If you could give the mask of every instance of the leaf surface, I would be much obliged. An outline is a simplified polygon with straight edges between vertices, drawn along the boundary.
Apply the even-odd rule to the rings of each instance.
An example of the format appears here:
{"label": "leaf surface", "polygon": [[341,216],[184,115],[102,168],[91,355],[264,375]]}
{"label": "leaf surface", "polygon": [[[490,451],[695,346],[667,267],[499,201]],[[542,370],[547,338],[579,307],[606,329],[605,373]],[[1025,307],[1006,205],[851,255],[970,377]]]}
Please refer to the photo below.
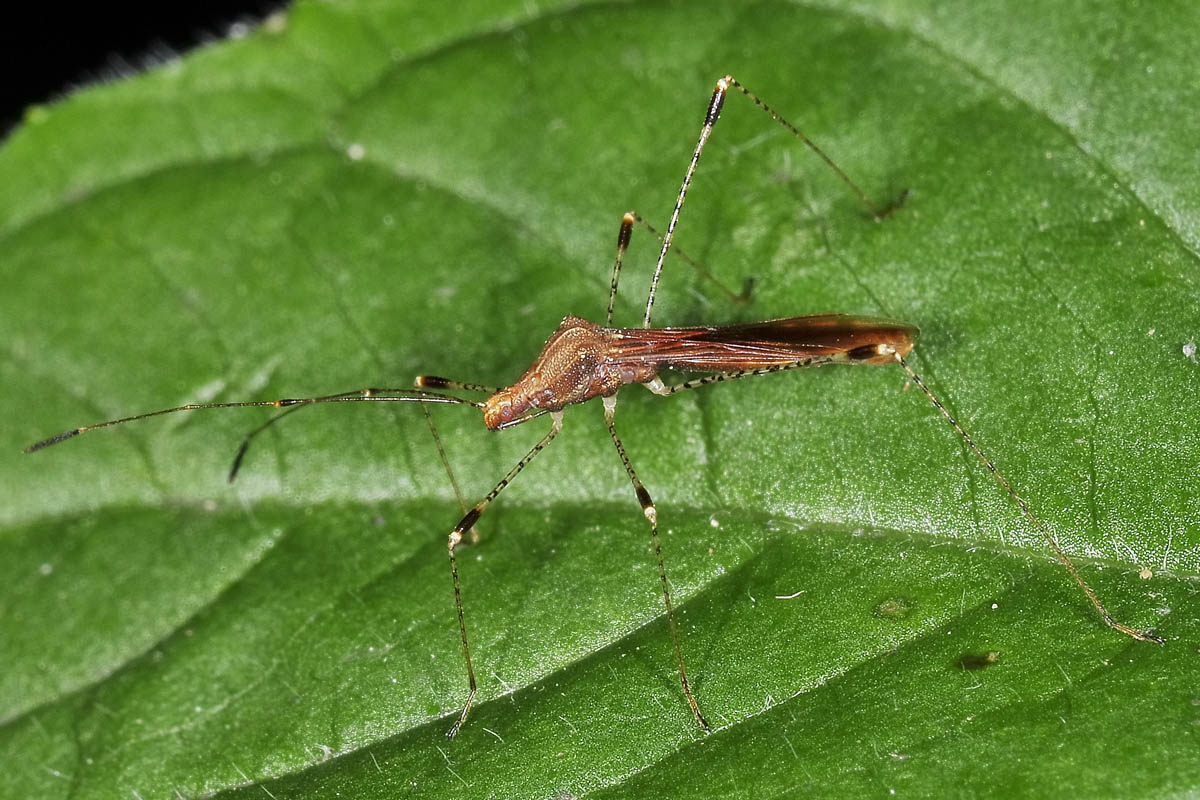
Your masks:
{"label": "leaf surface", "polygon": [[[912,1],[851,8],[777,4],[484,4],[441,11],[368,1],[298,4],[245,39],[216,44],[148,73],[32,110],[0,150],[0,341],[4,501],[0,508],[0,751],[14,755],[0,787],[11,797],[405,796],[504,797],[794,797],[878,794],[1001,796],[1182,795],[1200,785],[1196,683],[1200,549],[1196,248],[1200,200],[1190,100],[1188,10],[1026,9],[1016,1],[951,15]],[[371,386],[405,387],[417,373],[510,384],[567,312],[602,322],[619,219],[631,208],[664,227],[715,79],[728,70],[810,135],[879,203],[911,190],[895,217],[876,223],[819,160],[740,96],[730,96],[690,194],[676,242],[731,288],[755,278],[754,302],[741,308],[678,259],[667,262],[655,324],[707,324],[832,311],[900,318],[922,327],[913,364],[1072,554],[1115,617],[1165,636],[1161,649],[1110,632],[984,468],[898,369],[825,368],[713,386],[664,400],[634,387],[621,393],[618,429],[658,508],[690,674],[714,733],[697,730],[680,693],[647,529],[596,404],[568,409],[565,431],[489,509],[459,565],[481,696],[458,740],[441,736],[467,695],[444,542],[460,511],[419,408],[410,405],[307,408],[260,437],[232,487],[223,480],[241,437],[265,419],[259,410],[200,412],[140,422],[18,457],[20,448],[68,427],[181,403],[303,396]],[[542,422],[491,435],[470,408],[432,409],[468,503],[482,496],[541,435]],[[638,230],[622,280],[616,323],[639,323],[657,245]]]}

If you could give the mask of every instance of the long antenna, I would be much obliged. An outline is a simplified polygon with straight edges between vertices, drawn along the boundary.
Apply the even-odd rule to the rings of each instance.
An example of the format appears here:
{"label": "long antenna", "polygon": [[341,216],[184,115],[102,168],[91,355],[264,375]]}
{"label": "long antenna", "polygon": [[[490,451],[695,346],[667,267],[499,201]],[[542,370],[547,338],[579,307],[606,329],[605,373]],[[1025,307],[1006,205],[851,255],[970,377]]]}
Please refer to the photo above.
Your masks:
{"label": "long antenna", "polygon": [[1082,576],[1078,569],[1050,532],[1008,481],[998,470],[993,462],[981,449],[956,419],[937,398],[902,356],[897,352],[894,357],[912,380],[958,433],[970,449],[987,468],[1008,495],[1014,500],[1024,515],[1040,533],[1058,560],[1069,572],[1108,626],[1138,640],[1163,644],[1164,640],[1158,636],[1134,628],[1114,620],[1100,601],[1095,592]]}
{"label": "long antenna", "polygon": [[443,394],[407,389],[366,388],[337,394],[315,397],[257,401],[191,404],[106,421],[69,430],[31,445],[23,450],[25,454],[33,453],[84,433],[148,418],[181,412],[209,409],[259,407],[286,408],[325,403],[364,402],[416,402],[467,405],[482,409],[483,403]]}

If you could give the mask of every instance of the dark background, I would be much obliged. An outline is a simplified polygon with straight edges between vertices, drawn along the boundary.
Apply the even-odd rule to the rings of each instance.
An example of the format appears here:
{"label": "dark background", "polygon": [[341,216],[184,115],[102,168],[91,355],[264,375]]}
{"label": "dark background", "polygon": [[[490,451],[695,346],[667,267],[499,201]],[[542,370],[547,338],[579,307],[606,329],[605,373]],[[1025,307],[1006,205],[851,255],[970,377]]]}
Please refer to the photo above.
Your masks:
{"label": "dark background", "polygon": [[226,36],[231,23],[243,22],[253,23],[286,4],[281,0],[174,0],[162,3],[138,4],[123,2],[81,3],[74,7],[52,4],[23,6],[24,17],[9,15],[0,28],[0,136],[5,135],[19,122],[26,106],[65,95],[73,88],[141,68],[150,59],[185,52],[199,44]]}

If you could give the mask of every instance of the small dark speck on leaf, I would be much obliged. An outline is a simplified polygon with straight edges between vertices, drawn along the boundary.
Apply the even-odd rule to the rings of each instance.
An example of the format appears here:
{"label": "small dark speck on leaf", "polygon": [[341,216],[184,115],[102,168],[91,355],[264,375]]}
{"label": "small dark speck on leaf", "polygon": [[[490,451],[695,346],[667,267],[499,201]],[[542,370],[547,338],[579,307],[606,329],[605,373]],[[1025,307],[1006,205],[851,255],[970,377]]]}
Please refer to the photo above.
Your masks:
{"label": "small dark speck on leaf", "polygon": [[955,665],[960,669],[964,671],[975,671],[984,669],[997,663],[1000,661],[1001,655],[999,651],[986,651],[988,652],[966,653],[962,655],[956,660]]}

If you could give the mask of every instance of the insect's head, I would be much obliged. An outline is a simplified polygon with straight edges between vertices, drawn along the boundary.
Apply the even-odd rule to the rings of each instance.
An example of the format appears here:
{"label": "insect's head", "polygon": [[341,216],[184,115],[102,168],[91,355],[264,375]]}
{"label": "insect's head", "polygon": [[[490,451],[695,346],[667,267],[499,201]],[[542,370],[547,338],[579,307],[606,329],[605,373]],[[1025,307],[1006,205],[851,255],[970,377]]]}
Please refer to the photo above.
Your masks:
{"label": "insect's head", "polygon": [[511,421],[525,409],[516,402],[513,392],[508,389],[504,389],[488,397],[483,404],[483,409],[485,425],[492,430],[497,430]]}

